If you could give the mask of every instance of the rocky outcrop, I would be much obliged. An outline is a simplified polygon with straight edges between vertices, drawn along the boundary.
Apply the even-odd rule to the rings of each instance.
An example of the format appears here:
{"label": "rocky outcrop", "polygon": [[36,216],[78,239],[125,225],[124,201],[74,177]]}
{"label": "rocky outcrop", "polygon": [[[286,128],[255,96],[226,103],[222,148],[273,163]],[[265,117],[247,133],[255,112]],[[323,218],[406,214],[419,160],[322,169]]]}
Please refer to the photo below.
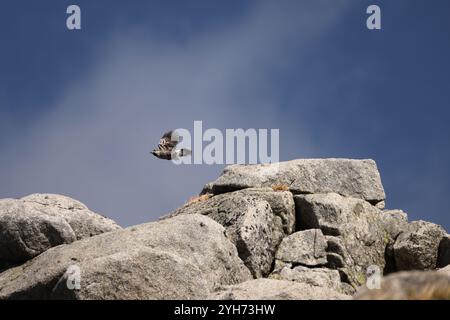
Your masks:
{"label": "rocky outcrop", "polygon": [[328,257],[329,267],[339,270],[344,281],[348,282],[355,287],[363,284],[366,280],[365,274],[368,266],[375,265],[384,270],[385,264],[385,248],[392,239],[384,225],[383,212],[366,201],[350,197],[344,197],[335,193],[326,194],[300,195],[294,196],[296,208],[299,229],[320,229],[328,238]]}
{"label": "rocky outcrop", "polygon": [[[77,241],[70,244],[56,247],[46,251],[34,259],[18,267],[12,268],[0,274],[0,299],[179,299],[201,299],[207,297],[209,293],[219,286],[239,283],[251,278],[250,272],[238,257],[236,248],[225,236],[223,227],[209,218],[199,215],[184,215],[158,222],[149,223]],[[66,285],[70,275],[67,271],[72,266],[76,266],[80,271],[80,290],[72,290]]]}
{"label": "rocky outcrop", "polygon": [[222,289],[208,297],[209,299],[218,300],[312,300],[316,299],[323,300],[338,300],[349,299],[350,297],[328,288],[313,286],[307,284],[284,280],[264,279],[256,279],[232,286],[222,288]]}
{"label": "rocky outcrop", "polygon": [[371,160],[329,159],[299,159],[290,161],[273,164],[247,165],[234,165],[228,166],[217,180],[205,186],[205,190],[210,190],[215,194],[253,187],[271,187],[278,184],[288,185],[290,191],[296,194],[313,193],[328,193],[333,192],[345,196],[349,196],[362,199],[375,204],[385,200],[385,195],[380,176],[375,162]]}
{"label": "rocky outcrop", "polygon": [[282,191],[275,191],[270,188],[252,188],[229,193],[217,195],[206,200],[190,203],[184,206],[163,218],[164,219],[179,215],[190,214],[202,214],[216,221],[225,227],[227,235],[232,242],[236,245],[239,255],[256,278],[268,275],[273,263],[276,249],[283,238],[293,232],[295,228],[295,211],[293,197],[290,192]]}
{"label": "rocky outcrop", "polygon": [[20,199],[6,199],[0,200],[0,264],[14,264],[21,263],[36,256],[52,247],[73,242],[78,240],[114,230],[121,229],[115,222],[91,211],[83,204],[68,197],[51,194],[34,194]]}
{"label": "rocky outcrop", "polygon": [[448,298],[450,237],[443,228],[435,224],[422,221],[408,222],[407,214],[400,210],[387,210],[383,188],[375,162],[371,160],[324,159],[302,159],[268,165],[229,166],[217,180],[206,185],[200,195],[158,221],[122,229],[110,220],[89,211],[83,204],[66,197],[54,195],[34,195],[17,200],[7,199],[0,201],[0,299],[291,299],[349,299],[353,294],[356,299],[409,299]]}

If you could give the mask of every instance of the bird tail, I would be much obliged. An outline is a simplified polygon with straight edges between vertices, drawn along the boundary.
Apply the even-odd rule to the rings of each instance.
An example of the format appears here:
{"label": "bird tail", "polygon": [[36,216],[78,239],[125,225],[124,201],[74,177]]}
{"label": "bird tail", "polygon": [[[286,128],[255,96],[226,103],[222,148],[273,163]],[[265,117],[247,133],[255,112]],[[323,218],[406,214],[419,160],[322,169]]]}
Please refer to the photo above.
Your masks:
{"label": "bird tail", "polygon": [[181,150],[180,148],[180,155],[181,157],[191,155],[192,153],[190,149],[186,149],[182,148]]}

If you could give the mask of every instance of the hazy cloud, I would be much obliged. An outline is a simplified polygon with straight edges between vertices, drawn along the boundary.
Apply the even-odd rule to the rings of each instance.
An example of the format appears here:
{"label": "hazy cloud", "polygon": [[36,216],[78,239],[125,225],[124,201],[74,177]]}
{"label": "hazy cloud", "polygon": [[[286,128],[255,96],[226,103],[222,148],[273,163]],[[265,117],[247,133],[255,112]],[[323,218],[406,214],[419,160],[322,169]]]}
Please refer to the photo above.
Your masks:
{"label": "hazy cloud", "polygon": [[0,169],[2,183],[0,189],[2,196],[21,196],[35,192],[49,192],[69,195],[85,203],[92,209],[108,215],[123,225],[130,225],[152,220],[181,205],[191,196],[199,192],[204,183],[216,178],[224,166],[174,166],[171,162],[159,160],[148,154],[165,130],[178,127],[191,128],[194,120],[202,120],[206,128],[281,128],[281,151],[294,148],[303,152],[295,157],[314,153],[315,148],[301,124],[301,119],[292,119],[279,108],[281,102],[272,75],[288,70],[291,60],[301,61],[303,52],[329,30],[346,7],[346,1],[321,2],[315,1],[304,5],[293,2],[276,5],[272,2],[263,3],[234,23],[191,35],[183,42],[157,37],[136,27],[114,33],[106,46],[99,47],[95,67],[80,80],[67,86],[49,113],[39,117],[30,129],[18,136],[10,136],[3,150]]}

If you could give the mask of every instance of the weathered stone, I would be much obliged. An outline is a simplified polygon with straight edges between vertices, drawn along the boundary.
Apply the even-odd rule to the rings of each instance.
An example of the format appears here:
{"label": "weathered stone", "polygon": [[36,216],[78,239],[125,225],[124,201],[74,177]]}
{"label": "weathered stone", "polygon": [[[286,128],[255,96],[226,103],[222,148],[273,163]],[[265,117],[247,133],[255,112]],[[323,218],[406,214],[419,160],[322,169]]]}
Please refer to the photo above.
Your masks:
{"label": "weathered stone", "polygon": [[300,231],[292,234],[283,239],[276,253],[276,259],[284,262],[291,263],[295,265],[313,266],[324,265],[327,263],[326,254],[327,243],[320,229],[312,229],[310,230]]}
{"label": "weathered stone", "polygon": [[298,159],[290,161],[271,164],[245,165],[234,165],[228,166],[217,180],[207,185],[206,189],[216,194],[252,187],[271,187],[275,185],[287,185],[292,193],[335,193],[356,198],[364,199],[374,204],[384,201],[385,195],[380,176],[375,162],[371,160],[329,159]]}
{"label": "weathered stone", "polygon": [[[211,291],[220,286],[234,284],[251,279],[251,274],[239,258],[235,247],[226,237],[224,228],[213,220],[201,215],[184,215],[161,221],[144,224],[87,238],[50,249],[22,265],[7,270],[0,274],[0,299],[59,299],[63,298],[84,299],[201,299],[206,297]],[[75,264],[81,272],[80,290],[68,290],[66,283],[68,278],[67,269]]]}
{"label": "weathered stone", "polygon": [[364,300],[430,300],[434,299],[445,300],[450,300],[450,275],[443,272],[429,271],[405,271],[392,274],[382,278],[380,289],[370,289],[365,286],[360,288],[354,297],[355,299]]}
{"label": "weathered stone", "polygon": [[356,287],[364,283],[366,279],[366,271],[369,266],[377,265],[382,271],[385,265],[384,257],[386,245],[392,241],[390,235],[385,226],[386,221],[383,212],[364,200],[341,196],[334,193],[327,194],[297,195],[294,198],[296,205],[297,222],[300,229],[320,228],[327,237],[328,245],[328,266],[339,270],[343,279]]}
{"label": "weathered stone", "polygon": [[435,269],[437,265],[438,251],[440,242],[446,233],[441,226],[429,222],[421,221],[415,221],[410,223],[407,231],[402,232],[397,238],[393,247],[396,265],[397,270],[426,270]]}
{"label": "weathered stone", "polygon": [[200,191],[200,195],[209,194],[213,194],[212,185],[212,183],[208,183],[206,184],[205,184],[201,192]]}
{"label": "weathered stone", "polygon": [[261,277],[269,272],[273,259],[272,246],[272,222],[273,214],[268,203],[266,201],[252,197],[244,197],[236,202],[231,200],[223,203],[221,208],[225,210],[220,215],[215,217],[215,220],[223,223],[223,225],[229,225],[226,229],[226,235],[236,246],[239,256],[252,273],[254,277]]}
{"label": "weathered stone", "polygon": [[156,250],[150,248],[139,247],[133,249],[106,256],[95,258],[89,263],[80,263],[81,277],[80,290],[68,290],[67,283],[71,276],[65,273],[58,281],[51,291],[50,298],[55,299],[81,299],[85,300],[96,299],[200,299],[205,297],[210,289],[198,266],[179,256],[160,249]]}
{"label": "weathered stone", "polygon": [[295,213],[293,197],[290,192],[276,192],[269,188],[259,189],[251,188],[225,194],[217,195],[206,200],[185,205],[163,218],[186,214],[203,214],[213,219],[224,226],[231,241],[237,246],[239,255],[246,265],[251,271],[254,277],[260,277],[265,276],[269,273],[272,266],[276,249],[283,237],[292,233],[295,227]]}
{"label": "weathered stone", "polygon": [[397,271],[395,260],[394,249],[394,243],[399,234],[408,228],[408,221],[407,214],[401,210],[384,210],[382,216],[381,214],[383,224],[385,229],[389,235],[389,239],[386,246],[385,255],[385,266],[383,272],[384,274],[388,274]]}
{"label": "weathered stone", "polygon": [[353,286],[348,283],[344,282],[341,282],[341,286],[339,292],[340,292],[346,295],[350,295],[351,296],[355,294],[356,290]]}
{"label": "weathered stone", "polygon": [[408,216],[404,211],[400,210],[384,210],[381,216],[386,230],[389,234],[392,239],[396,239],[398,235],[408,227]]}
{"label": "weathered stone", "polygon": [[221,288],[219,291],[209,296],[208,299],[219,300],[312,300],[316,299],[325,300],[336,300],[349,299],[350,297],[328,288],[313,286],[302,283],[291,281],[261,278],[244,282],[240,284]]}
{"label": "weathered stone", "polygon": [[450,235],[448,234],[444,236],[440,243],[439,248],[438,261],[437,265],[440,269],[448,265],[450,265]]}
{"label": "weathered stone", "polygon": [[34,194],[20,199],[6,199],[0,200],[0,261],[6,264],[23,262],[36,256],[52,247],[106,232],[121,229],[115,222],[91,211],[81,203],[65,196],[50,194]]}
{"label": "weathered stone", "polygon": [[292,267],[292,264],[288,264],[278,270],[275,270],[269,277],[274,279],[294,281],[306,284],[313,286],[325,287],[339,291],[341,288],[341,283],[340,276],[338,271],[326,268],[311,268],[300,266]]}
{"label": "weathered stone", "polygon": [[327,243],[327,266],[328,268],[340,270],[340,269],[353,264],[353,260],[345,247],[343,242],[341,238],[333,236],[325,236]]}
{"label": "weathered stone", "polygon": [[327,262],[327,267],[334,269],[341,270],[341,268],[343,268],[347,265],[344,261],[344,258],[340,255],[336,253],[330,252],[328,253],[327,254],[327,258],[328,264]]}
{"label": "weathered stone", "polygon": [[250,188],[238,191],[235,194],[242,194],[250,196],[259,197],[265,200],[269,203],[274,214],[273,223],[274,221],[274,231],[279,233],[274,237],[277,241],[276,242],[278,245],[280,240],[287,235],[292,234],[295,230],[295,206],[292,193],[285,191],[274,191],[270,188]]}

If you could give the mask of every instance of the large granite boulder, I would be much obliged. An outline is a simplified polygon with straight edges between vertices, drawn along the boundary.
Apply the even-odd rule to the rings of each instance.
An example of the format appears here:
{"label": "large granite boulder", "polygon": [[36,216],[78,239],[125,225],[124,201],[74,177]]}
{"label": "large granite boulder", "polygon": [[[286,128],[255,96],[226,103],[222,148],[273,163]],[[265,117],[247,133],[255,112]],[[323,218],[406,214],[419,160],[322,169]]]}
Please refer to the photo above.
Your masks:
{"label": "large granite boulder", "polygon": [[347,299],[351,298],[348,296],[326,287],[320,287],[292,281],[271,279],[262,278],[248,281],[235,285],[223,287],[216,292],[210,295],[207,299],[218,300],[315,300],[313,299],[328,300],[332,299],[337,300]]}
{"label": "large granite boulder", "polygon": [[406,213],[401,210],[384,210],[382,216],[381,214],[383,224],[386,231],[389,235],[389,240],[386,247],[385,256],[385,266],[383,272],[387,274],[398,271],[395,263],[394,246],[395,241],[402,232],[408,228],[408,217]]}
{"label": "large granite boulder", "polygon": [[274,259],[275,251],[283,237],[292,233],[295,227],[295,211],[292,193],[285,191],[275,191],[270,188],[257,189],[252,188],[214,196],[203,201],[197,201],[187,204],[162,219],[179,215],[192,214],[200,214],[205,215],[223,225],[230,240],[236,245],[239,255],[255,278],[266,276],[270,272]]}
{"label": "large granite boulder", "polygon": [[0,264],[14,264],[21,263],[36,256],[52,247],[111,231],[121,229],[114,221],[91,211],[83,204],[68,197],[52,194],[34,194],[20,199],[0,199]]}
{"label": "large granite boulder", "polygon": [[292,266],[292,264],[283,263],[279,263],[274,271],[270,274],[269,278],[281,280],[286,280],[293,281],[306,284],[313,286],[323,287],[332,289],[338,291],[342,291],[342,285],[339,272],[336,270],[327,268],[319,267],[312,268],[299,265],[297,266]]}
{"label": "large granite boulder", "polygon": [[327,242],[320,229],[309,229],[311,230],[300,231],[292,234],[284,238],[277,250],[276,257],[277,262],[288,263],[295,265],[299,265],[313,267],[327,264],[327,255],[326,251],[327,247]]}
{"label": "large granite boulder", "polygon": [[346,196],[363,199],[371,203],[376,204],[385,200],[385,195],[380,176],[376,164],[373,160],[327,159],[300,159],[272,164],[246,165],[233,165],[226,167],[221,176],[213,182],[206,185],[205,189],[215,194],[228,192],[240,189],[255,187],[271,187],[275,185],[286,185],[291,192],[300,194],[309,193],[337,193]]}
{"label": "large granite boulder", "polygon": [[[22,265],[7,270],[0,274],[0,299],[180,299],[203,299],[219,286],[235,284],[251,279],[251,274],[239,258],[235,247],[226,237],[224,228],[213,220],[201,215],[182,215],[170,219],[136,226],[87,238],[50,249]],[[78,270],[79,287],[67,285],[74,282],[74,271]]]}
{"label": "large granite boulder", "polygon": [[408,225],[407,229],[398,236],[393,247],[396,266],[397,270],[429,270],[437,268],[438,253],[440,244],[443,238],[446,234],[445,230],[440,226],[429,222],[421,221],[414,221]]}

